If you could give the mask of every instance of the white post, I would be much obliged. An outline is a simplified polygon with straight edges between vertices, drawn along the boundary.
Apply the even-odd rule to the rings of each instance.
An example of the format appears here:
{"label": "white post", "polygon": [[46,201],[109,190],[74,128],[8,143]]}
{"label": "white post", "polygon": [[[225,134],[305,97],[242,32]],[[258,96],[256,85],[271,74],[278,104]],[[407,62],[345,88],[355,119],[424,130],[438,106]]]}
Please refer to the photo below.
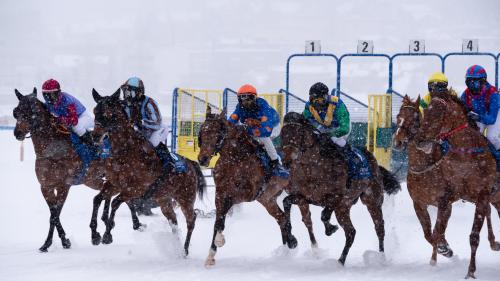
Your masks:
{"label": "white post", "polygon": [[20,161],[23,162],[24,160],[24,141],[25,140],[21,141],[20,152]]}

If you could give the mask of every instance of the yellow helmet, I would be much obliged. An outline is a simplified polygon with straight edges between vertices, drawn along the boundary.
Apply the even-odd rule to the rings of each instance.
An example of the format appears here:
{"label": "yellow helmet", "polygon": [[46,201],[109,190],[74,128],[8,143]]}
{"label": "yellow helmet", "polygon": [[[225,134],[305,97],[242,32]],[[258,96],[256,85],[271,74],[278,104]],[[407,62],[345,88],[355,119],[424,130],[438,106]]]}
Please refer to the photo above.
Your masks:
{"label": "yellow helmet", "polygon": [[429,78],[428,83],[439,82],[443,82],[447,84],[448,82],[448,78],[443,74],[445,73],[439,72],[434,72]]}

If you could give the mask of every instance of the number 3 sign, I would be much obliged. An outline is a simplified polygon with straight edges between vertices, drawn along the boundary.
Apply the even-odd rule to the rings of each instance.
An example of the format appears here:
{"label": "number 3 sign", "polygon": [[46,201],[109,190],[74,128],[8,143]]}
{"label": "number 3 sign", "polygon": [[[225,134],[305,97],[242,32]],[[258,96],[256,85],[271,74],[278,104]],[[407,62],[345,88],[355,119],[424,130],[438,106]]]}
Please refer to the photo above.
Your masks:
{"label": "number 3 sign", "polygon": [[409,53],[416,54],[420,54],[425,53],[425,40],[410,40],[409,49]]}

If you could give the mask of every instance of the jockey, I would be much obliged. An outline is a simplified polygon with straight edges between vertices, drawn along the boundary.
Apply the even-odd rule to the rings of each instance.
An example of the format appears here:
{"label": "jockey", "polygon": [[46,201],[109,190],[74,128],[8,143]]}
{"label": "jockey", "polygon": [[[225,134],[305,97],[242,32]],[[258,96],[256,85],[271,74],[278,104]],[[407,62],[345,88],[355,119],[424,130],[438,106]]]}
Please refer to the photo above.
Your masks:
{"label": "jockey", "polygon": [[303,113],[304,117],[309,120],[312,125],[321,132],[328,134],[331,140],[336,144],[342,148],[346,146],[347,141],[350,131],[350,118],[349,113],[345,105],[339,97],[335,96],[329,96],[329,89],[325,84],[318,82],[311,86],[309,93],[309,100],[306,104]]}
{"label": "jockey", "polygon": [[237,93],[238,99],[238,103],[235,110],[230,116],[228,120],[231,123],[236,125],[240,122],[246,124],[248,127],[247,132],[264,147],[271,160],[271,167],[274,172],[280,172],[284,169],[281,166],[277,152],[272,141],[273,138],[279,135],[279,115],[264,99],[257,97],[257,91],[252,85],[246,84],[239,88]]}
{"label": "jockey", "polygon": [[486,136],[497,151],[500,149],[500,124],[498,116],[500,105],[500,96],[496,88],[487,82],[487,74],[484,68],[478,65],[473,65],[467,69],[465,82],[467,86],[461,97],[461,101],[469,111],[467,116],[476,122],[482,133],[487,129]]}
{"label": "jockey", "polygon": [[143,81],[136,77],[130,77],[121,87],[125,102],[125,110],[129,118],[133,121],[134,127],[137,130],[151,143],[158,156],[162,161],[164,167],[168,167],[168,164],[172,162],[172,158],[166,145],[166,141],[168,134],[168,127],[162,123],[162,118],[157,103],[151,98],[145,95],[145,90]]}
{"label": "jockey", "polygon": [[94,146],[90,132],[94,125],[93,118],[80,101],[73,96],[63,91],[62,93],[59,82],[53,79],[49,79],[42,84],[42,92],[45,103],[48,109],[57,119],[64,126],[71,129],[74,133],[78,135],[83,143],[92,147]]}
{"label": "jockey", "polygon": [[420,110],[423,114],[424,109],[426,109],[429,105],[433,96],[436,95],[448,93],[457,96],[456,92],[450,88],[448,90],[448,79],[443,72],[435,72],[429,77],[428,82],[428,92],[420,101]]}

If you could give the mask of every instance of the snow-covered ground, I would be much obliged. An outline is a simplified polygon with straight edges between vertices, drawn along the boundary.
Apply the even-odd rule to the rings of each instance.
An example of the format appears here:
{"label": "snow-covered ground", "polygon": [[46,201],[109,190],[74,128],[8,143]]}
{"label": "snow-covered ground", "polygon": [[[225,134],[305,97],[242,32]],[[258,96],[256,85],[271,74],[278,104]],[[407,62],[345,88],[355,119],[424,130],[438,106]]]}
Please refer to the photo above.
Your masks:
{"label": "snow-covered ground", "polygon": [[[288,280],[459,280],[465,276],[470,254],[469,238],[474,208],[470,203],[455,203],[447,234],[448,241],[457,255],[450,259],[438,257],[438,266],[429,266],[431,248],[424,239],[406,188],[392,198],[385,198],[384,213],[386,224],[386,245],[385,262],[376,255],[377,241],[372,222],[366,209],[359,202],[352,210],[352,220],[358,232],[345,267],[340,267],[336,262],[345,241],[342,229],[330,237],[324,236],[319,207],[312,207],[314,225],[320,248],[316,253],[311,251],[307,232],[301,221],[298,209],[294,206],[292,215],[293,231],[299,241],[298,249],[291,251],[281,248],[279,230],[275,222],[260,205],[253,203],[243,204],[226,223],[226,245],[218,250],[216,266],[207,270],[204,265],[212,235],[213,219],[198,219],[193,235],[189,258],[181,258],[181,242],[172,234],[168,225],[157,208],[155,217],[139,218],[148,225],[144,232],[132,231],[130,216],[127,208],[123,205],[118,212],[113,245],[91,246],[89,224],[94,191],[83,186],[73,186],[61,216],[61,221],[72,243],[72,249],[63,249],[56,234],[48,253],[37,252],[47,235],[49,214],[48,209],[40,192],[34,171],[34,154],[30,140],[25,143],[25,162],[19,162],[19,142],[15,140],[11,131],[0,131],[0,163],[2,179],[0,202],[2,227],[0,233],[0,280],[142,280]],[[500,280],[500,253],[491,251],[488,246],[485,228],[483,228],[479,250],[477,276],[482,280]],[[208,211],[213,208],[213,188],[209,188],[209,193],[203,202],[198,202],[198,207]],[[500,241],[500,220],[494,212],[493,219],[495,233]],[[185,234],[185,223],[181,212],[177,210],[181,228]],[[99,230],[103,233],[103,226],[101,221]],[[431,209],[433,218],[436,210]]]}

